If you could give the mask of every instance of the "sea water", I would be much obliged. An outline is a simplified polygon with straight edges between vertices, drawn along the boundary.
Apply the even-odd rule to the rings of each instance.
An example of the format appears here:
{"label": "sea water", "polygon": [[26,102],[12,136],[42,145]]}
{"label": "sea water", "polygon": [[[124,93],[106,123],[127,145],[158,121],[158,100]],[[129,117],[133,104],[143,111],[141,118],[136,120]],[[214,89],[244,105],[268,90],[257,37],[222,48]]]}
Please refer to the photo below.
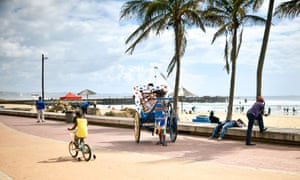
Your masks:
{"label": "sea water", "polygon": [[[300,116],[300,96],[273,96],[267,97],[266,95],[265,100],[265,113],[269,113],[268,112],[270,108],[271,114],[278,115],[289,115]],[[189,103],[185,102],[178,102],[178,108],[182,111],[188,112],[194,110],[195,113],[204,113],[212,111],[217,112],[227,112],[228,102],[203,103],[199,102],[193,102]],[[234,99],[233,106],[233,113],[246,113],[249,108],[255,103],[255,97],[239,97]],[[125,107],[134,108],[136,107],[133,105],[109,105],[111,106],[103,105],[97,105],[97,107],[102,108],[108,108],[121,109]],[[293,112],[293,110],[294,109],[297,111]]]}
{"label": "sea water", "polygon": [[[300,96],[265,96],[265,109],[266,113],[270,107],[271,114],[280,115],[291,115],[300,116]],[[193,108],[196,113],[213,111],[218,112],[227,112],[228,102],[203,103],[199,102],[185,103],[187,102],[178,102],[178,108],[182,111],[191,111]],[[255,97],[247,96],[242,97],[235,97],[233,104],[233,113],[244,111],[242,112],[247,112],[248,109],[253,105],[255,101]],[[37,99],[36,93],[16,93],[0,92],[0,99],[14,100]],[[120,109],[126,107],[134,108],[135,106],[134,104],[130,105],[125,105],[119,104],[121,105],[97,105],[97,107],[102,108],[111,108]],[[115,98],[130,97],[130,95],[106,95],[97,94],[95,95],[89,96],[94,99],[99,98],[108,98],[106,97]],[[47,93],[46,96],[56,99],[62,96],[66,93]],[[294,109],[297,111],[293,112],[293,110]]]}
{"label": "sea water", "polygon": [[[300,96],[271,96],[269,97],[267,96],[263,99],[265,99],[265,113],[268,113],[269,109],[271,114],[282,115],[295,115],[300,116]],[[179,108],[184,111],[191,111],[193,108],[195,112],[207,112],[211,111],[220,112],[227,112],[228,102],[218,103],[219,102],[213,103],[185,103],[179,102],[178,105]],[[255,97],[238,97],[240,98],[235,98],[233,104],[233,112],[236,113],[241,113],[241,112],[245,113],[255,102]]]}

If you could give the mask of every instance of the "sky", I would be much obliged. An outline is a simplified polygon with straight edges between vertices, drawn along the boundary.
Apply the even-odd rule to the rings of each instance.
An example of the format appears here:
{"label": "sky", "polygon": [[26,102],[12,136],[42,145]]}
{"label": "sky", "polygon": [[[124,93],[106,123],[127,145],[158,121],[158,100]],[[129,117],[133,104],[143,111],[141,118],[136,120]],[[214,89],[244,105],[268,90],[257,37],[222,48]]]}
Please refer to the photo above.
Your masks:
{"label": "sky", "polygon": [[[160,36],[152,35],[136,47],[132,55],[124,53],[128,47],[124,42],[138,26],[134,21],[120,20],[120,14],[121,6],[127,1],[121,0],[42,0],[0,0],[0,91],[41,93],[42,85],[42,53],[47,57],[44,64],[45,70],[45,94],[52,92],[69,92],[77,93],[84,89],[90,89],[100,94],[132,94],[134,85],[142,85],[152,82],[157,85],[168,84],[170,93],[174,89],[175,70],[165,81],[159,73],[166,75],[167,67],[174,53],[174,36],[172,31],[165,30]],[[225,42],[224,38],[217,39],[214,44],[210,44],[216,29],[206,27],[205,33],[198,28],[187,28],[187,46],[185,54],[182,59],[180,82],[180,87],[185,87],[198,96],[229,96],[229,89],[230,77],[224,69],[225,62],[223,54]],[[299,81],[300,73],[300,17],[292,19],[273,19],[263,73],[262,94],[266,96],[300,95],[300,85]],[[264,25],[244,26],[243,42],[238,58],[235,91],[235,96],[256,96],[256,69],[262,41],[264,29]],[[267,14],[268,0],[257,13],[265,18]],[[275,7],[279,4],[282,0],[275,1]]]}

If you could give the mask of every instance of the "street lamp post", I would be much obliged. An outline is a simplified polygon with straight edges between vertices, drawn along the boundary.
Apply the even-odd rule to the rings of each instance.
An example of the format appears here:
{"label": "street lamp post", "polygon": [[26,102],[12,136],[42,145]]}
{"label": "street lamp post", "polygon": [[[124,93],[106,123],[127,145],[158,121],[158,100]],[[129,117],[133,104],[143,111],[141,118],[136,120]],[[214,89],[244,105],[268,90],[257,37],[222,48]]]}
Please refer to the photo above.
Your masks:
{"label": "street lamp post", "polygon": [[44,60],[48,59],[48,57],[45,57],[43,53],[42,55],[42,100],[44,100]]}

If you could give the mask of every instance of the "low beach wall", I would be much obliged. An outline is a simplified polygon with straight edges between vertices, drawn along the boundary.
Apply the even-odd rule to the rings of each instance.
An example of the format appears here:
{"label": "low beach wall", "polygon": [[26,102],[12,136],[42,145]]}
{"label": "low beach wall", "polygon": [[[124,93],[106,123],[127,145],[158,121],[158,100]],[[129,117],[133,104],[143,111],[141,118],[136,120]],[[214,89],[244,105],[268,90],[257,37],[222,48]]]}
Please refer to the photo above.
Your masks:
{"label": "low beach wall", "polygon": [[[283,144],[296,145],[300,145],[300,129],[282,128],[269,128],[267,132],[263,133],[259,132],[257,127],[253,127],[252,137],[253,141],[258,141],[263,142]],[[201,136],[209,137],[213,130],[216,125],[209,123],[183,122],[178,122],[178,134],[187,134]],[[87,115],[87,118],[90,124],[100,125],[105,126],[119,127],[126,128],[133,128],[134,124],[134,119],[132,118],[113,117],[107,116],[99,116]],[[229,139],[244,140],[246,133],[247,128],[231,128],[227,130],[225,139]],[[0,114],[3,115],[19,116],[36,118],[36,112],[20,111],[12,110],[0,109]],[[54,120],[63,121],[67,122],[67,118],[66,114],[62,113],[55,113],[45,112],[45,118],[49,120]]]}

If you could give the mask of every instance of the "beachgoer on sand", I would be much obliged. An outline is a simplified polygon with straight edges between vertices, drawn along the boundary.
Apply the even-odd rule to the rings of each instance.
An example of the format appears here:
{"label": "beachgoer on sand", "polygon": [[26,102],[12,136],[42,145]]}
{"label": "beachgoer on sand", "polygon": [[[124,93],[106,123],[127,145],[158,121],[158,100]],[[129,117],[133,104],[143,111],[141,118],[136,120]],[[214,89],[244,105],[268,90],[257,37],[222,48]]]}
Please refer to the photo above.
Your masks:
{"label": "beachgoer on sand", "polygon": [[264,114],[264,110],[265,104],[264,98],[262,96],[258,96],[256,101],[253,106],[249,109],[247,113],[247,117],[249,121],[248,122],[248,127],[246,137],[246,145],[256,145],[252,143],[251,142],[251,137],[254,121],[257,120],[258,122],[259,128],[261,133],[265,132],[268,129],[264,127],[263,118],[263,116],[268,116],[268,114]]}
{"label": "beachgoer on sand", "polygon": [[210,114],[209,119],[211,123],[219,123],[220,122],[218,116],[217,118],[214,114],[214,111],[211,111]]}
{"label": "beachgoer on sand", "polygon": [[220,130],[221,130],[220,136],[219,136],[218,140],[222,140],[223,139],[228,128],[235,127],[246,127],[246,124],[240,119],[236,120],[225,121],[224,123],[219,123],[215,128],[212,133],[212,135],[208,138],[211,139],[216,138],[217,135]]}
{"label": "beachgoer on sand", "polygon": [[296,110],[294,106],[293,108],[293,115],[297,114],[296,113]]}

